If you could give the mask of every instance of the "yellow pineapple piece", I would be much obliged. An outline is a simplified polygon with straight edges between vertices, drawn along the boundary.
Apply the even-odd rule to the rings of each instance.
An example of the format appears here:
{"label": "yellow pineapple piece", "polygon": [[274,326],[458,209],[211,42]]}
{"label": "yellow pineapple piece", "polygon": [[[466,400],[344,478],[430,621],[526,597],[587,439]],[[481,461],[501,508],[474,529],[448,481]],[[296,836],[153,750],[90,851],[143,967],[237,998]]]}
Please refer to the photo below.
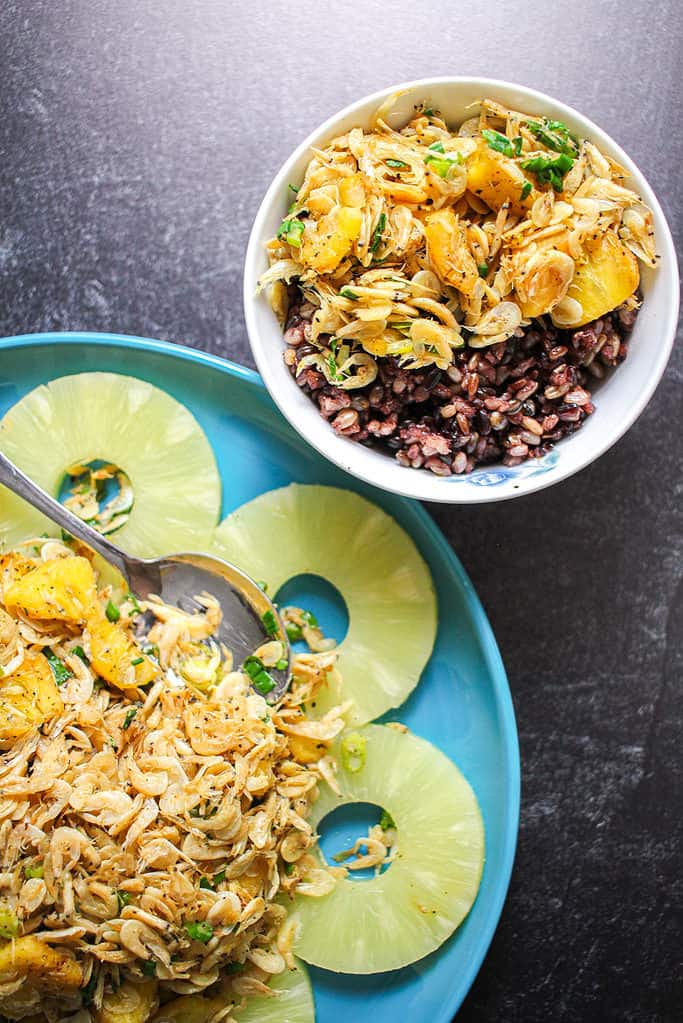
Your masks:
{"label": "yellow pineapple piece", "polygon": [[452,209],[444,209],[428,215],[425,221],[425,231],[428,255],[438,276],[469,297],[473,294],[475,286],[480,279],[476,263],[468,247],[465,233]]}
{"label": "yellow pineapple piece", "polygon": [[528,196],[522,199],[522,192],[528,180],[521,169],[512,160],[493,150],[483,140],[467,164],[468,179],[467,186],[469,190],[494,210],[498,210],[505,202],[509,202],[511,211],[519,215],[523,214],[532,204],[538,193],[532,188]]}
{"label": "yellow pineapple piece", "polygon": [[156,676],[158,670],[150,659],[144,656],[122,627],[116,622],[109,621],[98,606],[98,609],[92,613],[87,622],[91,664],[95,671],[105,680],[118,688],[127,689],[146,684]]}
{"label": "yellow pineapple piece", "polygon": [[83,981],[83,973],[81,967],[67,952],[55,949],[39,939],[29,935],[0,944],[0,985],[4,985],[28,976],[32,986],[42,991],[57,994],[64,988],[79,988]]}
{"label": "yellow pineapple piece", "polygon": [[97,1023],[146,1023],[150,1019],[158,1004],[158,986],[156,980],[125,980],[121,986],[115,991],[105,991],[101,1008],[92,1010],[94,1019]]}
{"label": "yellow pineapple piece", "polygon": [[303,264],[322,274],[331,273],[351,250],[354,241],[358,239],[361,230],[362,216],[360,209],[341,206],[335,208],[314,224],[307,224],[301,243],[300,257]]}
{"label": "yellow pineapple piece", "polygon": [[96,589],[94,573],[90,563],[85,557],[75,556],[54,559],[36,564],[5,588],[4,603],[10,613],[22,612],[29,617],[41,620],[57,620],[75,624],[84,621],[96,597]]}
{"label": "yellow pineapple piece", "polygon": [[30,651],[25,654],[23,662],[14,672],[0,679],[0,741],[20,739],[63,710],[63,704],[48,661],[42,653]]}
{"label": "yellow pineapple piece", "polygon": [[579,319],[572,320],[571,327],[579,327],[606,314],[619,306],[634,293],[639,283],[640,275],[637,257],[621,242],[614,230],[609,230],[586,246],[587,260],[577,264],[572,282],[567,291],[567,297],[579,303],[582,310]]}

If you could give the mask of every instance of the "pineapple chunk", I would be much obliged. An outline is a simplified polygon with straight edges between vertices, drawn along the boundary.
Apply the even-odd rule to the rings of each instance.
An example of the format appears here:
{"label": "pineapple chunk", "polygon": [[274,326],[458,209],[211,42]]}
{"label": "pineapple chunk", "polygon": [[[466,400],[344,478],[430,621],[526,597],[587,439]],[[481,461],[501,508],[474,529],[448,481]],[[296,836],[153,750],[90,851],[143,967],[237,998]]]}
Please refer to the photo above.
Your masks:
{"label": "pineapple chunk", "polygon": [[117,991],[105,991],[101,1008],[93,1010],[93,1016],[96,1023],[146,1023],[150,1019],[158,1004],[158,989],[156,980],[136,981],[126,980]]}
{"label": "pineapple chunk", "polygon": [[201,995],[185,995],[173,999],[165,1004],[158,1015],[159,1020],[169,1020],[175,1023],[208,1023],[215,1013],[226,1006],[226,998],[219,996],[212,998]]}
{"label": "pineapple chunk", "polygon": [[84,557],[76,556],[53,559],[39,564],[11,583],[5,590],[4,601],[8,611],[15,614],[20,611],[32,618],[43,620],[58,620],[76,624],[84,620],[96,597],[95,577],[90,562]]}
{"label": "pineapple chunk", "polygon": [[341,202],[344,207],[362,208],[365,202],[365,190],[363,182],[364,178],[362,174],[358,173],[354,173],[342,180],[339,185],[339,193]]}
{"label": "pineapple chunk", "polygon": [[601,235],[598,239],[586,246],[587,258],[585,262],[577,264],[572,282],[566,296],[580,303],[582,310],[580,318],[571,324],[572,328],[579,327],[600,317],[616,308],[632,295],[638,286],[640,277],[638,262],[634,254],[623,244],[614,231],[610,230]]}
{"label": "pineapple chunk", "polygon": [[64,988],[77,988],[81,986],[83,979],[82,969],[74,959],[65,952],[53,948],[39,939],[32,936],[24,936],[0,945],[0,985],[4,985],[28,976],[32,986],[42,991],[58,994]]}
{"label": "pineapple chunk", "polygon": [[505,202],[509,202],[511,211],[519,216],[529,209],[537,195],[533,189],[526,198],[522,199],[522,191],[528,180],[520,168],[511,160],[491,149],[485,142],[481,142],[468,164],[468,179],[467,186],[470,192],[482,199],[492,210],[498,210]]}
{"label": "pineapple chunk", "polygon": [[16,671],[0,679],[0,740],[15,740],[23,737],[63,710],[63,704],[48,661],[42,653],[34,652],[27,652],[22,663]]}
{"label": "pineapple chunk", "polygon": [[[99,608],[90,615],[87,622],[90,651],[90,659],[92,666],[102,678],[118,688],[125,689],[147,684],[155,677],[157,670],[152,661],[143,655],[124,630],[118,623],[109,621]],[[132,663],[142,658],[136,665]]]}
{"label": "pineapple chunk", "polygon": [[427,216],[425,223],[425,231],[428,255],[439,277],[469,297],[473,295],[476,284],[480,279],[477,266],[467,244],[465,233],[452,209],[446,209],[435,212]]}
{"label": "pineapple chunk", "polygon": [[321,218],[314,226],[307,225],[301,244],[301,262],[322,275],[334,271],[344,257],[348,255],[354,242],[358,239],[361,230],[362,216],[360,209],[340,205]]}

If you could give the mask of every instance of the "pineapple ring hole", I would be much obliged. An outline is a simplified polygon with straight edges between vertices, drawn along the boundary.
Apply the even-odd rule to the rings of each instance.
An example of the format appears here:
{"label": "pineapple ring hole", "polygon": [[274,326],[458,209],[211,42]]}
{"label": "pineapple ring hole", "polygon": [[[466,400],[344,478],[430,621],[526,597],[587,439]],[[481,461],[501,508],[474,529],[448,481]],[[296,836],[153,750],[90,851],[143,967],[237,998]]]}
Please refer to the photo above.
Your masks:
{"label": "pineapple ring hole", "polygon": [[93,459],[73,464],[66,468],[58,491],[58,500],[86,522],[103,534],[113,534],[127,522],[134,503],[134,494],[132,484],[126,472],[116,465],[103,459]]}
{"label": "pineapple ring hole", "polygon": [[[346,803],[334,809],[319,821],[317,828],[319,836],[319,847],[327,863],[332,866],[345,866],[349,861],[345,859],[334,859],[341,853],[352,848],[357,840],[367,836],[370,828],[379,824],[384,811],[379,805],[367,802]],[[376,876],[376,867],[349,870],[348,876],[350,880],[359,881],[370,880]],[[391,864],[385,864],[380,867],[379,873],[383,873],[390,869]],[[363,855],[366,850],[362,845],[358,855]]]}
{"label": "pineapple ring hole", "polygon": [[[323,577],[313,574],[300,574],[285,582],[278,590],[273,600],[281,607],[294,606],[309,611],[314,615],[325,638],[333,638],[340,644],[347,635],[349,624],[349,615],[347,605],[340,591]],[[293,645],[295,650],[307,649],[304,641],[296,641]]]}

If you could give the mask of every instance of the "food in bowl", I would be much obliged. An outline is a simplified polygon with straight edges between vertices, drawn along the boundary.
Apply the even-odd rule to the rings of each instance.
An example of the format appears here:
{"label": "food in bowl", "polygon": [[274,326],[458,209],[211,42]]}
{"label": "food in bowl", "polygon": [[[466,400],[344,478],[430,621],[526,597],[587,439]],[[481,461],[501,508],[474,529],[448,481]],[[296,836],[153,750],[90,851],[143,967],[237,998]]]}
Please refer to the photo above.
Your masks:
{"label": "food in bowl", "polygon": [[628,172],[562,122],[515,111],[486,98],[476,114],[452,131],[436,110],[420,105],[407,125],[396,131],[385,122],[391,101],[380,108],[369,131],[356,127],[314,152],[277,235],[267,245],[271,265],[260,279],[284,328],[284,358],[296,380],[338,434],[393,454],[400,464],[446,476],[470,472],[476,465],[499,462],[512,466],[541,455],[593,413],[591,386],[627,356],[629,333],[638,313],[639,260],[654,268],[657,261],[651,211],[624,182]]}

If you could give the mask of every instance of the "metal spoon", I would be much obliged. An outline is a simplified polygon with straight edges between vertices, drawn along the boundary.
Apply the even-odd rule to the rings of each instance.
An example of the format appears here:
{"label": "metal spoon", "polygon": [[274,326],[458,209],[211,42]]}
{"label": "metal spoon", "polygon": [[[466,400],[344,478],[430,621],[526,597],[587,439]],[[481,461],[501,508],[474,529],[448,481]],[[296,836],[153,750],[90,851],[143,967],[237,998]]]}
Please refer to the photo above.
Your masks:
{"label": "metal spoon", "polygon": [[[206,554],[182,553],[154,559],[141,559],[129,555],[50,496],[21,471],[13,462],[0,452],[0,482],[100,555],[122,575],[131,592],[142,599],[156,593],[165,603],[177,606],[184,610],[198,610],[199,606],[193,600],[194,596],[206,591],[216,598],[223,612],[217,638],[231,650],[237,667],[260,646],[269,639],[277,639],[283,644],[286,667],[266,669],[276,686],[265,696],[270,703],[275,702],[286,690],[290,676],[291,651],[287,636],[274,605],[257,583],[235,566],[221,559]],[[260,693],[264,688],[262,679],[256,687]],[[269,633],[263,617],[272,627]],[[278,632],[273,635],[274,621]]]}

